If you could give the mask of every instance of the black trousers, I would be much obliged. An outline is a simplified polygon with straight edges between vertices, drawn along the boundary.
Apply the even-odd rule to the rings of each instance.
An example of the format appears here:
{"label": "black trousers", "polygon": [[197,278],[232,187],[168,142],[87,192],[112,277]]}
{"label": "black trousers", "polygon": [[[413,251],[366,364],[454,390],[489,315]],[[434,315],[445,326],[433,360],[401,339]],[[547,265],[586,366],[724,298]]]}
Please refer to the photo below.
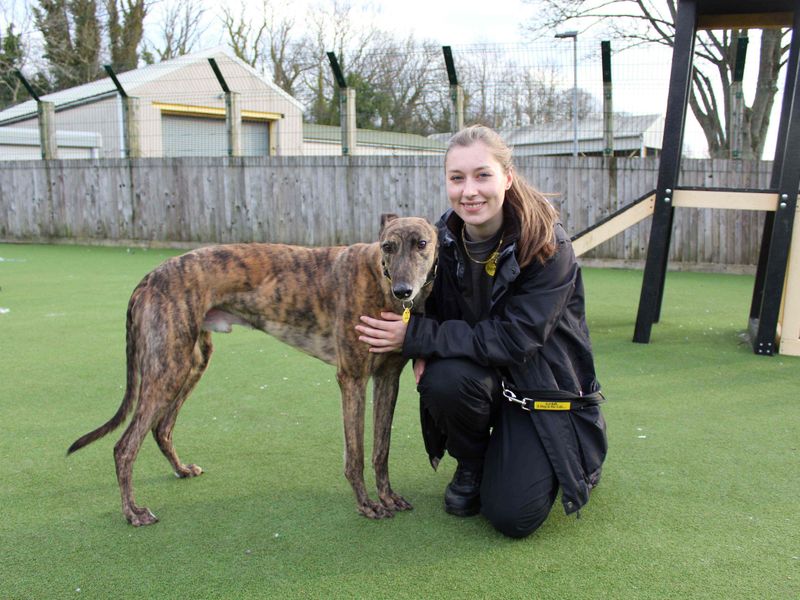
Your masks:
{"label": "black trousers", "polygon": [[445,447],[448,453],[459,462],[477,464],[483,460],[483,477],[481,487],[481,512],[497,530],[510,537],[521,538],[535,531],[548,516],[557,495],[558,482],[529,412],[509,402],[502,396],[499,378],[494,371],[464,359],[440,359],[429,361],[418,387],[422,410],[428,413],[439,430],[446,436]]}

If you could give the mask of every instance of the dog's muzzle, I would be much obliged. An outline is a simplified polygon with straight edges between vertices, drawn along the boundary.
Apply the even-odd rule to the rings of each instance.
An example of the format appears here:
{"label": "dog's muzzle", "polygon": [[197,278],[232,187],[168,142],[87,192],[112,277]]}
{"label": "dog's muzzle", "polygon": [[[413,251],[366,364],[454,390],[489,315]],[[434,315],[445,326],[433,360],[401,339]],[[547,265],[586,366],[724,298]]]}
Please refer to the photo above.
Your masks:
{"label": "dog's muzzle", "polygon": [[406,284],[398,284],[392,286],[392,293],[396,299],[401,301],[410,299],[413,293],[413,289],[410,285]]}

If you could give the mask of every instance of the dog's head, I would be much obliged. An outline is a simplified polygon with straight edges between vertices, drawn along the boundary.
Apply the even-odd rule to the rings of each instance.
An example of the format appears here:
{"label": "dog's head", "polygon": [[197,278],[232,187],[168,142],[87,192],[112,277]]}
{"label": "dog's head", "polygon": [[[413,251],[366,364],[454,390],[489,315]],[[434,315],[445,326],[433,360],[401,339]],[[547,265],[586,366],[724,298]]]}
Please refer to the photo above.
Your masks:
{"label": "dog's head", "polygon": [[399,302],[420,304],[427,297],[436,271],[438,252],[437,229],[425,219],[414,217],[399,217],[393,214],[386,214],[381,216],[381,228],[379,239],[384,274],[389,281],[392,294]]}

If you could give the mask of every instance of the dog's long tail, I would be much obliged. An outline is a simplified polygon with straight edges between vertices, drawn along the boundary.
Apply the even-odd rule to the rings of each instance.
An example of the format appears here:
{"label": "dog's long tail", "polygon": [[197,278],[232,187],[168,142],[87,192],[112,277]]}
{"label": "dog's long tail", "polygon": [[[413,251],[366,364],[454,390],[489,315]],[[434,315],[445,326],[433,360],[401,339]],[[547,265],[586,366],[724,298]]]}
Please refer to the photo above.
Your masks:
{"label": "dog's long tail", "polygon": [[139,390],[139,375],[137,366],[136,347],[136,335],[133,329],[133,310],[136,294],[129,303],[126,322],[126,349],[127,375],[126,390],[121,404],[114,416],[101,426],[77,439],[67,450],[68,455],[101,438],[118,427],[123,423],[132,409]]}

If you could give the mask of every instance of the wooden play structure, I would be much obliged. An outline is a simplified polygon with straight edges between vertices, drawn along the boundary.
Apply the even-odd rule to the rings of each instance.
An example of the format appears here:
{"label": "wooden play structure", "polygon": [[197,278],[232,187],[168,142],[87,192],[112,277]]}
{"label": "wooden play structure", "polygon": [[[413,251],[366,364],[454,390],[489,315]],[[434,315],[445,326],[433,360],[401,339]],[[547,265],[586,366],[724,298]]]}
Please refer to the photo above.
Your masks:
{"label": "wooden play structure", "polygon": [[[576,254],[580,255],[627,228],[652,215],[649,243],[633,341],[639,343],[649,343],[653,323],[659,320],[675,209],[685,207],[767,211],[748,323],[749,334],[754,353],[762,355],[784,354],[800,356],[800,213],[797,209],[797,198],[800,185],[800,87],[797,82],[800,65],[800,0],[679,0],[675,25],[675,37],[661,157],[656,189],[572,238]],[[696,31],[704,29],[767,28],[773,27],[793,28],[770,188],[766,190],[718,189],[680,187],[678,181],[684,128],[690,89]]]}

